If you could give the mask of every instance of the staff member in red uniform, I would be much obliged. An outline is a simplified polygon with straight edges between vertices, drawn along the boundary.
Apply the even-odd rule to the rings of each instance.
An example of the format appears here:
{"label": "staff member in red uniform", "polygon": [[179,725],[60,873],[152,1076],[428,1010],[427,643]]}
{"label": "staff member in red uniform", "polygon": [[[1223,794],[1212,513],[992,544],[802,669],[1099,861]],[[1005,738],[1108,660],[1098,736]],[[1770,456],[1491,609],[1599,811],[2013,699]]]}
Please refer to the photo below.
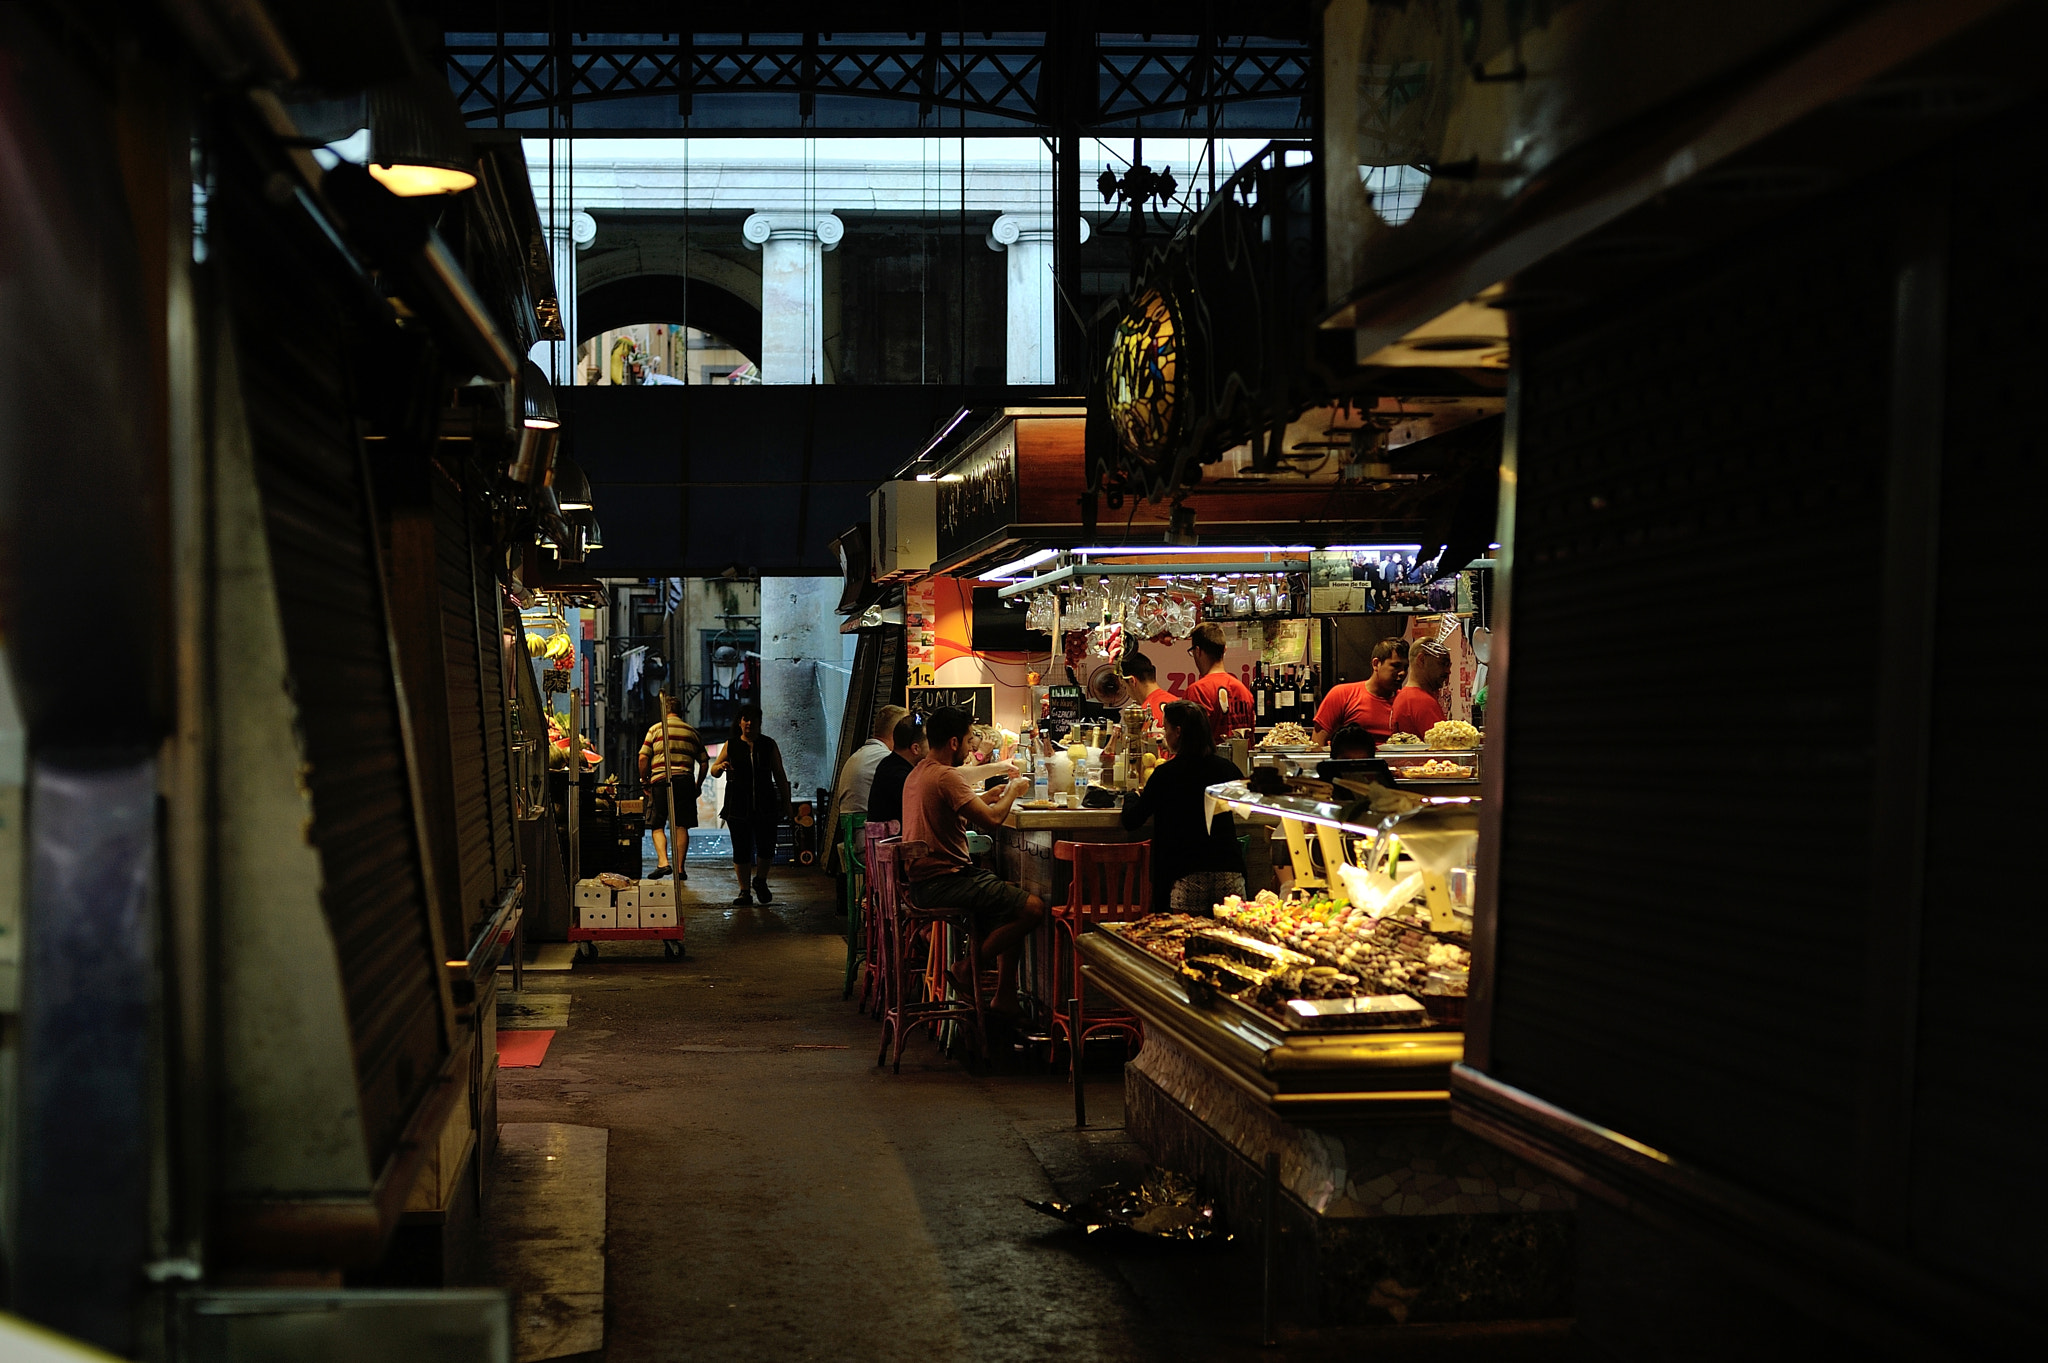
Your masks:
{"label": "staff member in red uniform", "polygon": [[1408,669],[1407,640],[1391,636],[1374,644],[1372,673],[1365,680],[1333,686],[1318,709],[1314,721],[1320,744],[1345,725],[1357,724],[1372,734],[1376,742],[1385,740],[1393,731],[1393,704]]}
{"label": "staff member in red uniform", "polygon": [[1121,671],[1130,682],[1133,697],[1149,710],[1153,727],[1163,727],[1165,707],[1176,700],[1168,690],[1157,683],[1156,665],[1142,652],[1135,651],[1128,654],[1123,661]]}
{"label": "staff member in red uniform", "polygon": [[1204,623],[1195,627],[1190,639],[1190,652],[1201,675],[1186,691],[1184,699],[1200,707],[1209,719],[1217,744],[1226,743],[1240,731],[1250,736],[1256,725],[1254,697],[1244,683],[1224,670],[1225,643],[1220,627],[1213,623]]}
{"label": "staff member in red uniform", "polygon": [[1431,726],[1445,721],[1446,716],[1437,696],[1448,676],[1450,661],[1447,653],[1426,643],[1413,650],[1406,684],[1398,693],[1390,710],[1394,732],[1425,736]]}

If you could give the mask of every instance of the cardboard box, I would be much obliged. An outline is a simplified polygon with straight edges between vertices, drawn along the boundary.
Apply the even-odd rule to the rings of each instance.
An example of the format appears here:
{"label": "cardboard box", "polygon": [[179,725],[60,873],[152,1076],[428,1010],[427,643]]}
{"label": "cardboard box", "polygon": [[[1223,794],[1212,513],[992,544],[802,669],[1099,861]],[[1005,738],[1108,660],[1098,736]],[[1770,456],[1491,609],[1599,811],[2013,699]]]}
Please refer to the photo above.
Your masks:
{"label": "cardboard box", "polygon": [[677,909],[674,905],[643,906],[639,911],[640,925],[644,928],[671,928],[677,925]]}
{"label": "cardboard box", "polygon": [[581,905],[579,909],[579,926],[588,929],[608,929],[616,926],[614,909],[608,905],[601,907],[590,905]]}
{"label": "cardboard box", "polygon": [[579,908],[586,906],[610,908],[613,903],[613,891],[596,878],[578,880],[575,889],[574,902]]}
{"label": "cardboard box", "polygon": [[619,910],[636,909],[640,903],[638,886],[636,885],[613,892],[612,907]]}
{"label": "cardboard box", "polygon": [[638,885],[640,907],[667,905],[672,907],[675,903],[675,888],[672,880],[641,880]]}
{"label": "cardboard box", "polygon": [[637,928],[642,926],[641,917],[641,912],[635,905],[627,905],[623,907],[615,907],[613,912],[616,928]]}

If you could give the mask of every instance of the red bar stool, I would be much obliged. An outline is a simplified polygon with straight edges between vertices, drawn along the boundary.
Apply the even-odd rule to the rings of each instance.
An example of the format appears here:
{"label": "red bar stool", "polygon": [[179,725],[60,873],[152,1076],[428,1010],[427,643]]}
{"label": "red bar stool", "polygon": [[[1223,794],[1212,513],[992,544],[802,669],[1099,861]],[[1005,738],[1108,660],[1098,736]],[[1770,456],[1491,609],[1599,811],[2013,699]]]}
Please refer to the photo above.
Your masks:
{"label": "red bar stool", "polygon": [[864,885],[862,913],[861,988],[858,1010],[867,1013],[872,1003],[874,1016],[880,1018],[882,1005],[882,968],[886,929],[886,916],[879,904],[875,886],[876,850],[883,842],[899,838],[901,829],[900,821],[867,822],[862,831],[860,846]]}
{"label": "red bar stool", "polygon": [[931,953],[936,957],[945,951],[945,928],[951,928],[966,942],[970,965],[979,959],[982,941],[968,909],[941,906],[923,910],[911,902],[901,870],[915,844],[896,839],[879,843],[871,883],[887,897],[882,912],[885,925],[882,1037],[877,1066],[889,1059],[892,1038],[894,1042],[893,1069],[900,1074],[901,1055],[909,1030],[921,1024],[932,1028],[935,1036],[945,1022],[956,1022],[969,1028],[974,1051],[986,1054],[985,1010],[978,982],[965,1000],[940,992],[916,999],[927,991],[913,988],[913,975],[906,961],[910,939],[929,929]]}
{"label": "red bar stool", "polygon": [[[1149,841],[1129,843],[1092,843],[1060,841],[1052,849],[1057,860],[1073,863],[1067,902],[1051,906],[1048,917],[1052,925],[1052,1006],[1055,1028],[1048,1052],[1049,1062],[1063,1036],[1068,1042],[1072,1067],[1078,1072],[1082,1047],[1090,1034],[1117,1029],[1142,1042],[1142,1027],[1136,1016],[1119,1009],[1106,1009],[1093,1020],[1087,1019],[1078,942],[1080,934],[1093,924],[1134,921],[1150,913]],[[1071,1023],[1064,1011],[1068,999],[1082,1001]]]}

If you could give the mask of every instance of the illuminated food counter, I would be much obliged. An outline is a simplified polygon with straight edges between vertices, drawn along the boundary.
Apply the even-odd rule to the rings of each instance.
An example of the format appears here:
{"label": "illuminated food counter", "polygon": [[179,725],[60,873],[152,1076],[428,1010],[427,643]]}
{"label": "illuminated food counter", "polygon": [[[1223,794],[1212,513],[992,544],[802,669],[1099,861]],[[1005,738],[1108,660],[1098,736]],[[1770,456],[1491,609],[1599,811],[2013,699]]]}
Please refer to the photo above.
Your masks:
{"label": "illuminated food counter", "polygon": [[1214,921],[1169,914],[1087,933],[1080,944],[1089,983],[1143,1020],[1145,1044],[1124,1071],[1126,1130],[1159,1165],[1195,1176],[1237,1228],[1257,1237],[1268,1155],[1277,1156],[1283,1303],[1289,1319],[1303,1324],[1526,1319],[1569,1315],[1572,1272],[1572,1195],[1542,1173],[1451,1125],[1448,1070],[1462,1057],[1463,977],[1469,965],[1469,863],[1478,825],[1473,801],[1382,791],[1373,797],[1391,808],[1375,815],[1368,799],[1258,794],[1238,782],[1210,789],[1211,803],[1251,822],[1281,825],[1295,863],[1295,896],[1226,903]]}

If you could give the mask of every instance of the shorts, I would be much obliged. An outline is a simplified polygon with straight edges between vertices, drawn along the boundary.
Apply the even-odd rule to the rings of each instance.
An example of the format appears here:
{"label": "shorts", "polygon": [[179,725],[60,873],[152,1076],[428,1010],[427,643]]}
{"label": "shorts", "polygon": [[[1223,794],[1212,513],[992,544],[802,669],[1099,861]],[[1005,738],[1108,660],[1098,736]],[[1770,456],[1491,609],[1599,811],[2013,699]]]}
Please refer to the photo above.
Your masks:
{"label": "shorts", "polygon": [[1215,905],[1231,895],[1243,896],[1246,886],[1245,876],[1240,873],[1224,871],[1191,872],[1175,881],[1170,892],[1170,911],[1200,916],[1210,916]]}
{"label": "shorts", "polygon": [[1019,918],[1027,907],[1029,895],[1022,889],[981,867],[940,874],[909,885],[906,890],[912,903],[920,909],[956,908],[968,911],[978,934],[984,935]]}
{"label": "shorts", "polygon": [[[649,829],[666,828],[669,819],[668,800],[668,787],[666,783],[652,783],[643,789],[643,823]],[[675,827],[682,829],[697,827],[696,792],[692,784],[685,783],[677,787],[675,795]]]}
{"label": "shorts", "polygon": [[742,865],[773,861],[779,820],[772,817],[749,819],[736,819],[727,815],[726,823],[731,841],[734,863]]}

